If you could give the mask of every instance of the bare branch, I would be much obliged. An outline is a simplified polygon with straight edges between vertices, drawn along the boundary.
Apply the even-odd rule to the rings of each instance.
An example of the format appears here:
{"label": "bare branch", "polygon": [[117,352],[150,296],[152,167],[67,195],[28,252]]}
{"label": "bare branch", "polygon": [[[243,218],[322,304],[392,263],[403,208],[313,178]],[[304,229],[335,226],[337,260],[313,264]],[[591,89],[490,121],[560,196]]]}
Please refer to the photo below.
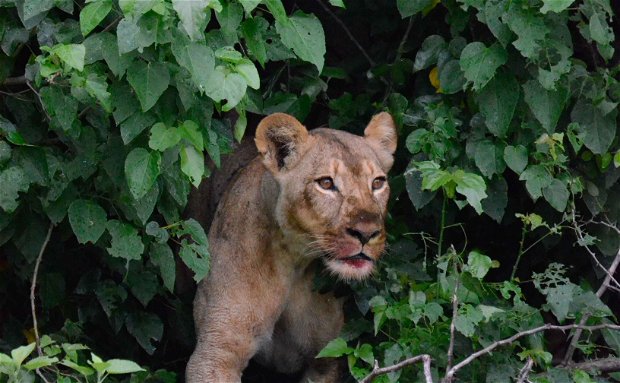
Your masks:
{"label": "bare branch", "polygon": [[603,372],[615,372],[620,371],[620,358],[615,358],[612,357],[608,358],[593,360],[577,363],[571,363],[564,367],[570,369],[577,369],[587,371],[594,371],[592,370]]}
{"label": "bare branch", "polygon": [[520,370],[518,378],[517,383],[526,383],[528,377],[533,365],[533,359],[530,357],[528,357],[526,362],[522,369]]}
{"label": "bare branch", "polygon": [[495,342],[484,348],[470,355],[462,361],[454,366],[447,372],[445,377],[442,382],[450,382],[454,377],[458,371],[471,363],[480,357],[488,354],[500,346],[511,344],[520,338],[530,335],[549,330],[555,330],[564,331],[576,329],[580,329],[590,331],[605,329],[608,329],[620,331],[620,325],[612,324],[603,324],[588,326],[584,326],[579,324],[557,325],[545,324],[545,325],[518,333],[508,338]]}
{"label": "bare branch", "polygon": [[41,263],[44,252],[49,242],[54,225],[50,224],[47,234],[44,241],[42,245],[38,256],[35,263],[31,285],[30,292],[30,296],[31,312],[33,320],[33,326],[35,338],[37,349],[39,356],[43,355],[40,345],[40,338],[39,336],[37,319],[35,301],[35,293],[38,275],[39,268]]}
{"label": "bare branch", "polygon": [[344,22],[333,12],[331,10],[326,4],[324,4],[322,0],[316,0],[319,5],[335,20],[338,25],[342,28],[349,38],[362,54],[371,66],[375,66],[376,64],[363,47],[353,35]]}
{"label": "bare branch", "polygon": [[458,289],[460,282],[456,262],[454,263],[455,275],[455,285],[452,298],[452,310],[453,308],[452,318],[450,326],[450,341],[447,356],[446,375],[451,368],[453,364],[454,347],[455,339],[455,325],[458,313]]}
{"label": "bare branch", "polygon": [[381,375],[400,370],[409,365],[422,361],[424,370],[425,383],[433,383],[431,371],[430,367],[431,363],[431,359],[430,355],[423,354],[417,356],[406,359],[396,364],[387,367],[379,368],[377,361],[375,359],[375,364],[373,369],[369,375],[358,382],[361,383],[371,383],[373,379],[380,375]]}

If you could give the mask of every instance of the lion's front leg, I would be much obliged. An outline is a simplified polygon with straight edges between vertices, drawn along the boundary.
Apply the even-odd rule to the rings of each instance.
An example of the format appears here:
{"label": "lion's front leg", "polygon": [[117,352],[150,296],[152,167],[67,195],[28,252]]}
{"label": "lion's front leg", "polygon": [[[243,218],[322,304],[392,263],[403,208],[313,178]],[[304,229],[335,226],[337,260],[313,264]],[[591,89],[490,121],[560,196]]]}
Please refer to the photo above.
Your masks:
{"label": "lion's front leg", "polygon": [[[205,280],[206,284],[199,287],[194,305],[194,315],[197,337],[197,345],[188,363],[186,371],[186,382],[191,383],[237,383],[241,381],[241,376],[249,361],[256,353],[260,344],[270,337],[276,320],[281,311],[281,294],[275,299],[261,299],[266,293],[262,287],[248,285],[238,280],[229,282],[224,290],[221,286],[218,291]],[[279,292],[278,283],[270,287]]]}
{"label": "lion's front leg", "polygon": [[329,359],[317,359],[312,361],[309,366],[300,383],[337,383],[341,382],[341,375],[340,360],[331,358]]}

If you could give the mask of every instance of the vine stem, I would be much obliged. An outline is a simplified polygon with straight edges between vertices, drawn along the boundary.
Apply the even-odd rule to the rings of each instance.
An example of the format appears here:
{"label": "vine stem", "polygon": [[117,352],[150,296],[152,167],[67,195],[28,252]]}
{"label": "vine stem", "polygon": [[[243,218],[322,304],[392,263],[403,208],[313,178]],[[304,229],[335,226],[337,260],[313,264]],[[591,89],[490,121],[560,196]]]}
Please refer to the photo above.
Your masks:
{"label": "vine stem", "polygon": [[41,356],[43,355],[40,344],[40,338],[38,330],[38,325],[36,311],[35,297],[35,293],[39,269],[45,250],[49,242],[54,225],[50,224],[47,234],[43,243],[41,247],[37,258],[35,264],[30,290],[30,297],[31,313],[33,320],[33,327],[35,336],[35,340],[38,354]]}

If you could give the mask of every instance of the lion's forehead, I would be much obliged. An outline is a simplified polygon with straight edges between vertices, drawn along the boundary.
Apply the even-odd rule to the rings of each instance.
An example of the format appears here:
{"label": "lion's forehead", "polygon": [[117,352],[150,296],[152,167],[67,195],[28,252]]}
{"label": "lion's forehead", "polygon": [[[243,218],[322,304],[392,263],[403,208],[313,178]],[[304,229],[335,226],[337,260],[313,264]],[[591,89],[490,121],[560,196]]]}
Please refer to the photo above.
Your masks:
{"label": "lion's forehead", "polygon": [[365,179],[380,171],[377,155],[363,137],[357,136],[346,132],[322,129],[316,129],[314,135],[316,138],[310,156],[313,169],[318,173],[325,172],[333,174],[331,175],[347,176],[352,179],[359,178]]}

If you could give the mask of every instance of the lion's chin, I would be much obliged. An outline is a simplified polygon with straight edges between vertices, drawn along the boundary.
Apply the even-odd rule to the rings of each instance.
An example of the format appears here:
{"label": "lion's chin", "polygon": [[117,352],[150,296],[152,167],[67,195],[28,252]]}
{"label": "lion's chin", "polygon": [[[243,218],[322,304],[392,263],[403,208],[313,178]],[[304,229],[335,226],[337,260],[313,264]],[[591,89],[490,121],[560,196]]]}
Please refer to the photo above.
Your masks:
{"label": "lion's chin", "polygon": [[370,275],[374,268],[374,264],[373,260],[367,257],[353,256],[355,257],[350,257],[338,259],[332,258],[325,260],[325,264],[331,273],[346,281],[353,280],[360,280],[364,279]]}

